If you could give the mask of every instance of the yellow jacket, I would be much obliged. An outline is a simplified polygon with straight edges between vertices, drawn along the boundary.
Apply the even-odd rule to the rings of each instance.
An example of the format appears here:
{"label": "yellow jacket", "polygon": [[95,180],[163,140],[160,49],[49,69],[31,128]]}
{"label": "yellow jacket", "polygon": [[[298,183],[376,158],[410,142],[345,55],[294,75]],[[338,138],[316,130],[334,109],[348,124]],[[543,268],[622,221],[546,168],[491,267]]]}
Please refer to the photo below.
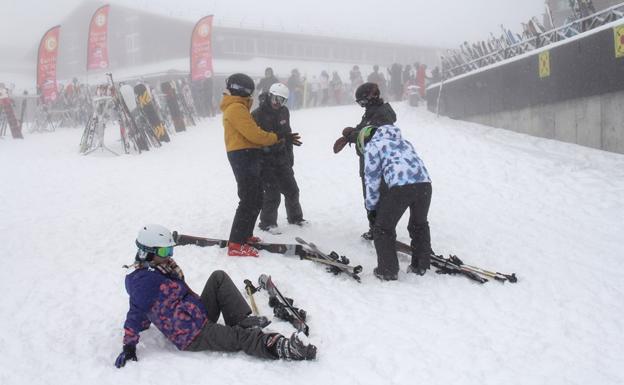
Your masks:
{"label": "yellow jacket", "polygon": [[259,148],[272,145],[278,142],[277,135],[263,130],[256,124],[250,113],[250,109],[253,102],[252,97],[243,97],[224,94],[220,107],[223,114],[224,137],[227,152],[252,148]]}

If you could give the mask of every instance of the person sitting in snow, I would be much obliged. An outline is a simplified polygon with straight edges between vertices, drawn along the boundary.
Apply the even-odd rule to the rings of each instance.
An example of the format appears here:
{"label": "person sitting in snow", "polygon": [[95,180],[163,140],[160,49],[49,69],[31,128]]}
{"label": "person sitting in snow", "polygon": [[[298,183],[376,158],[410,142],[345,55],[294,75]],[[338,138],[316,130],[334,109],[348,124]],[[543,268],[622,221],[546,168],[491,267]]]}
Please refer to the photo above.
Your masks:
{"label": "person sitting in snow", "polygon": [[[374,275],[383,280],[397,280],[399,268],[396,247],[396,225],[408,207],[410,215],[407,229],[411,238],[412,260],[407,270],[423,276],[430,265],[430,257],[433,253],[430,240],[430,231],[427,218],[432,194],[431,180],[427,169],[410,142],[402,138],[400,129],[392,124],[378,126],[370,125],[360,129],[357,140],[357,147],[364,156],[365,204],[369,214],[369,220],[373,225],[373,239],[377,255],[378,265],[373,271]],[[382,183],[387,187],[386,191],[380,189]]]}
{"label": "person sitting in snow", "polygon": [[[277,333],[264,333],[261,329],[270,323],[265,317],[250,316],[251,309],[228,275],[222,271],[214,271],[207,281],[201,295],[197,295],[185,282],[183,273],[172,258],[174,243],[171,231],[160,225],[147,225],[140,229],[136,239],[138,250],[135,258],[134,271],[126,276],[125,286],[129,296],[129,308],[124,325],[123,349],[114,362],[119,369],[129,361],[137,361],[136,346],[139,341],[139,334],[153,324],[181,351],[213,351],[236,352],[241,350],[250,355],[268,359],[307,360],[314,359],[316,355],[316,346],[302,342],[295,333],[289,338]],[[225,325],[216,323],[222,313]]]}
{"label": "person sitting in snow", "polygon": [[[395,123],[397,119],[396,114],[389,103],[385,103],[380,96],[380,90],[377,84],[369,82],[361,85],[357,88],[355,93],[356,103],[365,109],[365,113],[362,117],[361,122],[354,127],[347,127],[343,129],[341,137],[336,140],[333,147],[334,154],[340,152],[347,144],[356,143],[360,130],[369,125],[374,125],[378,126]],[[361,179],[363,196],[366,200],[366,195],[364,179],[364,158],[359,148],[356,145],[356,153],[359,158],[359,174]],[[369,222],[369,230],[361,236],[368,241],[373,239],[372,223]]]}

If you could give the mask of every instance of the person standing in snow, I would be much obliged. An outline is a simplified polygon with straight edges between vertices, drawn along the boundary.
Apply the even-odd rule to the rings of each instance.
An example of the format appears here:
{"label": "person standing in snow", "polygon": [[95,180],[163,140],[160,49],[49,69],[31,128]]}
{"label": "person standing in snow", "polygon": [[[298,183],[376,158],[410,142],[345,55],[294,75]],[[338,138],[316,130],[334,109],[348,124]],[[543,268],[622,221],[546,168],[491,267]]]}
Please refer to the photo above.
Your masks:
{"label": "person standing in snow", "polygon": [[[366,110],[359,124],[354,127],[347,127],[343,129],[341,137],[336,140],[333,147],[334,153],[338,153],[348,144],[356,143],[358,135],[361,129],[372,124],[378,126],[395,123],[397,119],[396,114],[389,103],[386,103],[380,96],[380,89],[376,83],[367,82],[358,87],[355,93],[356,102]],[[356,153],[359,158],[359,173],[361,180],[364,199],[366,199],[366,193],[364,177],[364,158],[360,150],[356,145]],[[369,221],[369,230],[361,236],[368,241],[373,239],[372,222]]]}
{"label": "person standing in snow", "polygon": [[[262,179],[264,194],[262,210],[260,214],[259,228],[266,231],[277,228],[277,222],[278,210],[282,194],[284,195],[288,223],[302,226],[305,222],[299,200],[299,190],[293,171],[294,160],[293,145],[301,145],[299,141],[290,143],[280,142],[271,146],[263,148],[262,167]],[[289,117],[289,111],[286,105],[289,95],[289,90],[287,86],[281,83],[275,83],[270,87],[269,92],[260,96],[260,106],[252,112],[253,119],[263,130],[284,136],[292,133]]]}
{"label": "person standing in snow", "polygon": [[[174,243],[171,231],[160,225],[147,225],[140,229],[135,242],[138,248],[133,271],[125,277],[125,285],[129,298],[129,308],[124,325],[123,349],[114,362],[119,369],[129,361],[138,361],[136,349],[141,333],[153,324],[181,351],[213,351],[236,352],[241,350],[250,355],[266,359],[309,360],[316,357],[316,346],[304,344],[295,333],[289,338],[277,333],[264,333],[261,329],[271,323],[265,317],[251,316],[251,309],[228,275],[220,270],[214,271],[207,281],[201,295],[197,295],[185,282],[183,272],[172,258]],[[222,313],[225,325],[216,323]]]}
{"label": "person standing in snow", "polygon": [[[407,271],[423,275],[430,266],[430,257],[433,253],[430,240],[430,231],[427,218],[432,194],[431,180],[427,169],[410,142],[402,138],[400,129],[391,124],[381,126],[369,125],[360,130],[357,140],[357,145],[365,160],[365,178],[366,193],[365,202],[370,221],[373,225],[374,241],[378,262],[378,266],[373,270],[374,275],[383,280],[397,280],[399,267],[396,249],[396,225],[408,207],[410,215],[407,229],[411,239],[412,259]],[[382,183],[386,185],[385,191],[380,188]]]}
{"label": "person standing in snow", "polygon": [[257,86],[257,88],[259,91],[259,95],[263,94],[268,92],[270,87],[274,84],[279,82],[278,78],[274,75],[273,69],[271,67],[267,67],[265,70],[265,77],[261,79]]}
{"label": "person standing in snow", "polygon": [[238,195],[240,200],[234,218],[228,242],[228,256],[258,256],[258,250],[249,244],[258,243],[259,238],[253,236],[253,230],[263,203],[263,195],[261,175],[262,159],[262,147],[273,145],[283,139],[287,144],[294,143],[301,143],[299,133],[276,134],[262,130],[255,122],[251,116],[250,109],[253,102],[252,97],[255,85],[252,79],[247,74],[237,73],[227,78],[226,87],[220,107],[223,114],[224,135],[227,155],[237,183]]}

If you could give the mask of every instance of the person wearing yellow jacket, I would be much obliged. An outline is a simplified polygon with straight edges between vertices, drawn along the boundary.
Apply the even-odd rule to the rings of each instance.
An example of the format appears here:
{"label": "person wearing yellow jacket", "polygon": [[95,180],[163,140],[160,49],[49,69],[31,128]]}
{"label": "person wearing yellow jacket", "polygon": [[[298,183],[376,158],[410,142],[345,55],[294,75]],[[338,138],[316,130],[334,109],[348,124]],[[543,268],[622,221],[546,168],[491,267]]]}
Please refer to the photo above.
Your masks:
{"label": "person wearing yellow jacket", "polygon": [[237,73],[228,77],[226,81],[226,87],[220,107],[223,114],[224,137],[228,159],[232,168],[237,184],[238,196],[240,200],[235,214],[228,242],[228,256],[258,256],[258,250],[251,245],[259,241],[252,233],[263,204],[263,193],[261,177],[262,163],[262,148],[276,143],[281,140],[288,142],[298,146],[302,144],[298,133],[285,133],[280,135],[262,130],[255,122],[250,112],[253,101],[252,96],[255,86],[254,82],[247,74]]}

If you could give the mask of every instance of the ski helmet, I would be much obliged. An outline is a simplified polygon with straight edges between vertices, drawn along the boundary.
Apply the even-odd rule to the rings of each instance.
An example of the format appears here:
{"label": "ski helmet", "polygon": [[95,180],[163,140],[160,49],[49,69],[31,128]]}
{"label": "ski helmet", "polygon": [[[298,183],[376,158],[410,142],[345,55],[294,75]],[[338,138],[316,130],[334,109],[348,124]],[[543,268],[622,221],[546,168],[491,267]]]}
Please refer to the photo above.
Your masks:
{"label": "ski helmet", "polygon": [[365,152],[365,148],[372,138],[376,132],[378,127],[376,126],[370,125],[363,128],[359,131],[356,144],[359,151],[362,155]]}
{"label": "ski helmet", "polygon": [[139,259],[144,259],[149,254],[153,254],[165,258],[173,255],[173,248],[175,244],[172,234],[168,229],[163,226],[155,224],[151,224],[142,227],[139,231],[135,242],[139,250],[137,257]]}
{"label": "ski helmet", "polygon": [[251,96],[255,88],[254,82],[248,75],[241,73],[236,73],[226,78],[226,87],[230,92],[231,95],[238,96],[246,97]]}
{"label": "ski helmet", "polygon": [[368,82],[362,84],[356,89],[355,96],[356,101],[361,107],[365,107],[370,105],[374,102],[380,99],[380,91],[378,85],[375,83]]}
{"label": "ski helmet", "polygon": [[287,86],[281,83],[276,83],[271,86],[269,90],[270,100],[271,104],[278,106],[282,106],[287,102],[289,95],[289,90]]}

